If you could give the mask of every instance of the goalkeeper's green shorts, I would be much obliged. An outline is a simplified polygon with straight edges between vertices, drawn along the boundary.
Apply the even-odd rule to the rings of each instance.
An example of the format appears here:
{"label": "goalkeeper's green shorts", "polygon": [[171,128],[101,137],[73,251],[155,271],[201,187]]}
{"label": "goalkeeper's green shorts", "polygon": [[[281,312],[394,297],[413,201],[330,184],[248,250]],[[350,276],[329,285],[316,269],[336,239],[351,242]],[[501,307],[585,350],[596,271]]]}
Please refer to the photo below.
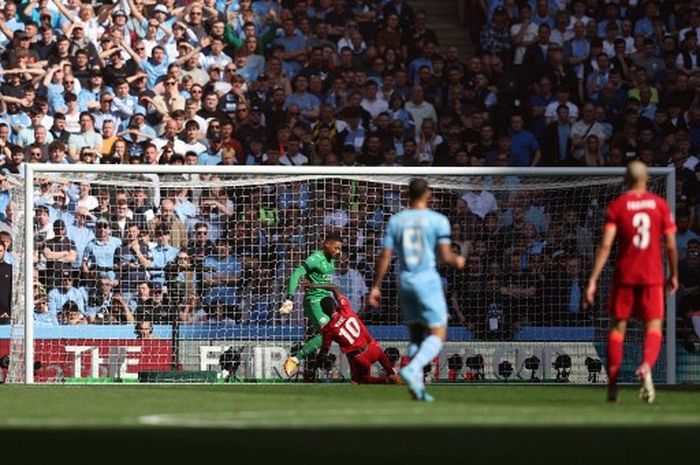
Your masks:
{"label": "goalkeeper's green shorts", "polygon": [[317,332],[330,321],[330,317],[323,312],[321,306],[320,302],[327,295],[322,295],[320,296],[306,297],[303,302],[304,313],[313,326],[315,331]]}

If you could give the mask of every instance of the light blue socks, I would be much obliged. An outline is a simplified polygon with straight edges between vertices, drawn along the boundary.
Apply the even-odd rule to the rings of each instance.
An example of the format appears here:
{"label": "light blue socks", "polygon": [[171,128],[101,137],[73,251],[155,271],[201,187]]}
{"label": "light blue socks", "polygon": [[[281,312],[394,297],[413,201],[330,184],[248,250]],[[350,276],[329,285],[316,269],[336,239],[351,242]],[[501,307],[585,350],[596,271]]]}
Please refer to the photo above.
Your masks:
{"label": "light blue socks", "polygon": [[[440,352],[443,343],[439,337],[435,336],[428,336],[422,343],[417,353],[413,357],[408,366],[410,369],[422,373],[425,366],[433,360]],[[410,346],[409,348],[409,354],[410,352]]]}

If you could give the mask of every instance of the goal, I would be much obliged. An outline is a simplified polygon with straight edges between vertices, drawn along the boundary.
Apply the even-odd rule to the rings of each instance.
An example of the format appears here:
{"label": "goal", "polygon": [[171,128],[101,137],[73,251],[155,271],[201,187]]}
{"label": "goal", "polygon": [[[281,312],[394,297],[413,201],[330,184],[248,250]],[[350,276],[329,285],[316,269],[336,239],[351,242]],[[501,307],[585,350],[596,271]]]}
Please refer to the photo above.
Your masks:
{"label": "goal", "polygon": [[[608,318],[605,310],[612,260],[605,269],[594,308],[584,312],[580,305],[607,203],[622,191],[622,169],[400,168],[264,167],[27,165],[24,188],[13,191],[15,233],[12,254],[15,263],[11,323],[0,336],[0,356],[9,353],[8,382],[215,382],[340,381],[349,379],[348,361],[335,350],[324,360],[306,359],[291,380],[281,370],[287,354],[311,335],[303,314],[302,291],[297,291],[291,315],[278,314],[293,269],[320,245],[328,232],[339,231],[344,240],[343,256],[336,265],[334,278],[397,367],[406,361],[407,334],[397,300],[395,274],[385,280],[381,309],[364,307],[387,219],[406,205],[404,188],[412,177],[426,176],[434,191],[432,207],[450,217],[454,250],[469,257],[466,271],[441,270],[449,308],[448,343],[426,371],[429,382],[540,382],[605,383],[604,347]],[[656,380],[676,383],[676,316],[674,299],[667,300],[666,349],[656,368]],[[673,208],[675,197],[675,175],[672,169],[651,169],[650,189],[667,198]],[[631,381],[634,365],[640,357],[641,328],[632,326],[629,333],[622,378]]]}

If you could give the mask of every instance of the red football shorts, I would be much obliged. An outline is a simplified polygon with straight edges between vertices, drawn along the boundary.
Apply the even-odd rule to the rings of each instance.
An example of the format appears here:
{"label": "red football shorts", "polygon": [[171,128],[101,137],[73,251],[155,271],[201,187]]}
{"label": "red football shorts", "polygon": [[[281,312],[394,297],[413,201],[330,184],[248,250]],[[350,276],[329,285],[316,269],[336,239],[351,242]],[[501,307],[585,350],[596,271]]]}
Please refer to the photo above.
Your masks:
{"label": "red football shorts", "polygon": [[375,342],[373,342],[368,345],[368,349],[363,353],[354,357],[350,361],[351,377],[353,381],[363,383],[368,382],[373,364],[379,361],[380,363],[386,357],[381,347]]}
{"label": "red football shorts", "polygon": [[610,316],[616,319],[623,320],[627,320],[633,318],[643,321],[648,321],[664,318],[665,298],[663,285],[613,285],[608,308]]}

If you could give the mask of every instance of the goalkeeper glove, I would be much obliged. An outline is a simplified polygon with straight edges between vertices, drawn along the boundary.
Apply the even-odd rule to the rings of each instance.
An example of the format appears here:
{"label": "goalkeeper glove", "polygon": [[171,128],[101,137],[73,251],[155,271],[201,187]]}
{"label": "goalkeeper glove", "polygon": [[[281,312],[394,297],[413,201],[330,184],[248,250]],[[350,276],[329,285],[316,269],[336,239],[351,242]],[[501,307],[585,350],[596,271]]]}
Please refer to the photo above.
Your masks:
{"label": "goalkeeper glove", "polygon": [[288,299],[283,302],[283,303],[279,309],[279,313],[284,314],[288,314],[292,311],[293,307],[293,301]]}

